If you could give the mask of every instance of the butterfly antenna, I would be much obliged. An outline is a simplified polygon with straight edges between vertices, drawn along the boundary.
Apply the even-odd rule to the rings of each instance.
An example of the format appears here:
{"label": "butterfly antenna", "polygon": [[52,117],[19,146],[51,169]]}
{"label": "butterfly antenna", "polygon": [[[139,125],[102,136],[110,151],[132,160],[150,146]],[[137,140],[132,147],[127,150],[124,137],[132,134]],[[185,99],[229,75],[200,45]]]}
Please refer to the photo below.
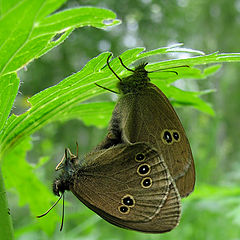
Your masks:
{"label": "butterfly antenna", "polygon": [[40,218],[48,214],[58,203],[62,197],[64,197],[63,193],[54,204],[44,213],[41,215],[35,217]]}
{"label": "butterfly antenna", "polygon": [[166,72],[175,73],[177,76],[178,74],[178,72],[174,71],[164,71],[162,72]]}
{"label": "butterfly antenna", "polygon": [[105,90],[112,92],[116,94],[120,94],[119,93],[115,91],[108,88],[102,86],[96,83],[95,84],[95,85]]}
{"label": "butterfly antenna", "polygon": [[122,80],[114,71],[111,67],[109,63],[109,60],[112,55],[113,54],[110,54],[107,59],[107,64],[109,68],[112,72],[119,80],[121,83]]}
{"label": "butterfly antenna", "polygon": [[134,72],[135,72],[135,71],[129,68],[125,65],[120,57],[119,58],[120,62],[123,67],[129,71]]}
{"label": "butterfly antenna", "polygon": [[62,212],[62,219],[60,229],[61,232],[63,228],[64,218],[64,194],[62,194],[63,198],[63,203],[62,207],[63,205]]}
{"label": "butterfly antenna", "polygon": [[[170,67],[157,70],[152,71],[148,71],[148,73],[151,73],[165,70],[176,68],[186,67],[190,68],[190,66],[188,65],[179,65],[181,66]],[[177,73],[175,71],[168,71],[170,72],[174,72]]]}

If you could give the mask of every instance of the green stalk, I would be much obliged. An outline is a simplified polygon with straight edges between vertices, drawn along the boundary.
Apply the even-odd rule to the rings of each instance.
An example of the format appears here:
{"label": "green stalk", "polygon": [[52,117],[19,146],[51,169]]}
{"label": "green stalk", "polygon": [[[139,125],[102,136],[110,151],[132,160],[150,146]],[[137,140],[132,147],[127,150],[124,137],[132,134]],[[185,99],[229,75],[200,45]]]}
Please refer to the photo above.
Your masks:
{"label": "green stalk", "polygon": [[8,206],[8,204],[6,192],[4,184],[4,180],[2,175],[1,168],[0,169],[0,239],[3,240],[13,240],[14,238],[14,234],[13,230],[12,221],[10,213]]}

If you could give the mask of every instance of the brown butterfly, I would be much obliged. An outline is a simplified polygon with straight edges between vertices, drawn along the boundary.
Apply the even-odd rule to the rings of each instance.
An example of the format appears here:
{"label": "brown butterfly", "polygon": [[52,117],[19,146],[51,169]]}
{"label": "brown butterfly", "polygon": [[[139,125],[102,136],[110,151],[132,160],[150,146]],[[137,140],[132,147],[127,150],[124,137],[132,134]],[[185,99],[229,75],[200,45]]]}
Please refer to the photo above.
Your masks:
{"label": "brown butterfly", "polygon": [[[194,165],[189,144],[181,124],[175,112],[166,97],[155,85],[151,84],[144,65],[141,65],[134,70],[132,75],[126,78],[120,79],[119,88],[123,94],[115,107],[107,136],[97,148],[86,156],[83,160],[79,161],[78,156],[71,153],[69,149],[65,149],[65,154],[61,162],[57,165],[56,170],[62,169],[61,175],[54,181],[53,188],[54,193],[60,197],[58,201],[64,196],[65,190],[70,190],[87,206],[109,222],[118,226],[143,232],[160,233],[170,231],[179,223],[181,208],[179,191],[183,197],[192,191],[195,179]],[[116,75],[107,62],[111,70]]]}
{"label": "brown butterfly", "polygon": [[96,149],[103,149],[115,144],[124,143],[130,144],[138,142],[145,142],[158,151],[163,157],[170,173],[175,182],[181,197],[185,197],[193,191],[195,183],[195,169],[191,149],[183,127],[174,109],[169,101],[162,91],[158,87],[151,83],[145,68],[147,64],[142,64],[138,66],[133,70],[124,65],[120,57],[119,59],[122,65],[128,70],[132,72],[132,75],[121,79],[112,69],[109,63],[110,54],[107,61],[108,66],[115,76],[119,79],[118,88],[121,94],[113,113],[109,126],[109,130],[107,136],[99,145]]}
{"label": "brown butterfly", "polygon": [[[144,232],[157,233],[161,233],[169,231],[178,225],[181,211],[180,196],[166,164],[164,160],[157,151],[145,143],[119,144],[110,148],[92,152],[85,156],[84,160],[79,162],[78,156],[71,153],[69,149],[65,149],[65,154],[61,162],[57,165],[56,170],[62,169],[61,175],[53,181],[53,192],[61,198],[64,194],[65,190],[69,190],[83,203],[107,221],[117,226]],[[46,215],[46,214],[37,217]]]}

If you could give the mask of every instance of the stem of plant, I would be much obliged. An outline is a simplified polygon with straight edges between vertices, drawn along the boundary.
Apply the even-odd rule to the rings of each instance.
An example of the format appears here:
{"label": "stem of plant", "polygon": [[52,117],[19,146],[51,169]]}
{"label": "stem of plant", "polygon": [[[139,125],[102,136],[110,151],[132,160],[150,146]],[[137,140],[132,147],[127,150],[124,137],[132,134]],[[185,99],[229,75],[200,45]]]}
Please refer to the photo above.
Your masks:
{"label": "stem of plant", "polygon": [[12,221],[9,208],[8,209],[8,204],[6,191],[5,189],[3,176],[0,167],[0,236],[1,240],[12,240],[14,239],[14,235]]}

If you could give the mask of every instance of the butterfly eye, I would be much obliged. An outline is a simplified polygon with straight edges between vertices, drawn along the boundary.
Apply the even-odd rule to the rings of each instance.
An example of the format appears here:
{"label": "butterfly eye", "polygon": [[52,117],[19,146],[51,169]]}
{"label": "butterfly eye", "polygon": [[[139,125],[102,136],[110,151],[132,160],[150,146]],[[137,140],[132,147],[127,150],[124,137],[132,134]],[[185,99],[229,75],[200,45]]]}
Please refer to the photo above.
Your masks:
{"label": "butterfly eye", "polygon": [[127,206],[132,207],[135,205],[135,201],[133,197],[130,195],[125,195],[122,199],[122,203]]}
{"label": "butterfly eye", "polygon": [[146,164],[142,164],[138,167],[137,172],[140,176],[146,176],[150,171],[150,165]]}
{"label": "butterfly eye", "polygon": [[144,178],[141,182],[141,186],[144,188],[148,188],[152,186],[152,179],[149,177]]}
{"label": "butterfly eye", "polygon": [[180,135],[178,131],[174,130],[172,132],[173,139],[177,142],[181,141],[180,140]]}
{"label": "butterfly eye", "polygon": [[163,143],[168,144],[172,144],[173,142],[172,136],[170,131],[168,130],[164,130],[161,135],[161,136]]}
{"label": "butterfly eye", "polygon": [[136,153],[135,159],[137,162],[141,162],[145,160],[145,155],[142,153],[138,153],[137,155]]}
{"label": "butterfly eye", "polygon": [[128,214],[130,212],[130,208],[129,207],[125,205],[122,205],[118,207],[119,211],[123,214]]}

